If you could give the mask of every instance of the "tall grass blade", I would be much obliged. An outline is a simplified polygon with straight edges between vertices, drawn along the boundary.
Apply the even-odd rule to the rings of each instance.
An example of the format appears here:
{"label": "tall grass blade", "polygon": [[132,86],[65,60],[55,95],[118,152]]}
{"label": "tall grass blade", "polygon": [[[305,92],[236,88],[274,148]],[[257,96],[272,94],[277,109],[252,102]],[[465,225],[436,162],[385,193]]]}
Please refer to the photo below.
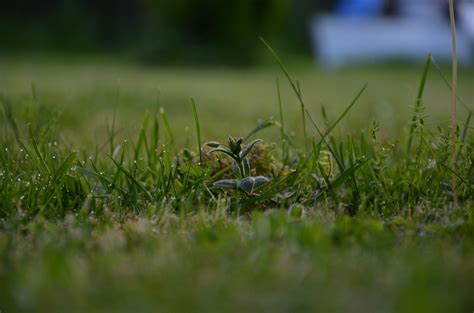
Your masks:
{"label": "tall grass blade", "polygon": [[161,107],[160,110],[160,115],[162,119],[166,130],[169,136],[171,146],[172,145],[174,144],[174,136],[169,123],[166,113],[163,107]]}
{"label": "tall grass blade", "polygon": [[421,109],[423,96],[429,70],[431,58],[431,56],[429,53],[426,58],[422,74],[415,104],[414,110],[410,127],[408,140],[407,147],[407,157],[409,156],[413,140],[414,132],[419,112],[420,114]]}
{"label": "tall grass blade", "polygon": [[[451,166],[454,172],[456,172],[456,143],[457,139],[456,132],[456,126],[457,120],[456,114],[457,86],[457,73],[458,69],[457,62],[457,51],[456,34],[455,17],[454,4],[454,0],[449,0],[450,24],[451,28],[452,50],[452,83],[451,114],[452,138],[452,142],[453,148],[451,158]],[[458,204],[457,194],[456,189],[456,178],[453,174],[451,185],[452,183],[453,195],[454,196],[453,201],[454,207],[457,208]]]}
{"label": "tall grass blade", "polygon": [[[438,64],[433,56],[431,56],[431,63],[432,63],[439,74],[443,81],[450,91],[452,91],[452,87],[451,84],[443,73],[440,66]],[[457,99],[464,107],[468,112],[472,112],[474,110],[473,109],[469,107],[469,106],[459,94],[457,92]]]}
{"label": "tall grass blade", "polygon": [[282,71],[290,84],[298,99],[300,103],[302,111],[303,119],[302,123],[303,123],[304,136],[305,142],[305,148],[307,143],[306,140],[306,129],[305,124],[306,124],[304,116],[305,115],[306,107],[300,91],[299,84],[292,79],[290,74],[286,67],[281,60],[277,54],[269,44],[261,37],[260,38],[263,44],[264,44],[275,59],[279,65]]}
{"label": "tall grass blade", "polygon": [[285,132],[284,115],[282,105],[281,93],[280,86],[278,78],[277,77],[276,81],[279,110],[280,127],[280,131],[282,150],[282,158],[284,163],[286,163],[287,159],[285,137]]}
{"label": "tall grass blade", "polygon": [[[337,155],[337,153],[333,148],[331,144],[329,143],[324,135],[315,121],[312,117],[308,110],[306,110],[307,115],[309,118],[313,126],[321,137],[324,142],[331,153],[335,159],[340,169],[343,170],[345,168],[343,163],[339,158]],[[316,145],[319,146],[321,145]]]}
{"label": "tall grass blade", "polygon": [[19,132],[19,129],[12,112],[11,105],[7,98],[2,95],[0,95],[0,101],[3,104],[5,117],[10,126],[13,131],[15,138],[20,147],[23,148],[29,155],[30,153],[28,149],[21,139]]}
{"label": "tall grass blade", "polygon": [[357,102],[366,89],[368,85],[367,82],[356,95],[348,106],[339,117],[328,129],[324,134],[320,140],[318,144],[322,142],[334,129],[339,123],[348,113]]}
{"label": "tall grass blade", "polygon": [[51,171],[47,164],[45,159],[42,154],[39,150],[37,143],[33,134],[33,131],[31,125],[28,125],[30,140],[33,147],[35,153],[39,161],[39,165],[40,164],[44,171],[45,174],[46,172],[49,176],[51,173]]}
{"label": "tall grass blade", "polygon": [[471,112],[469,112],[467,119],[465,123],[463,131],[460,138],[460,140],[463,144],[465,141],[467,136],[467,132],[469,128],[470,123],[472,116],[473,113]]}
{"label": "tall grass blade", "polygon": [[194,119],[195,120],[196,130],[197,136],[198,146],[199,160],[201,166],[202,164],[202,148],[201,133],[199,120],[196,108],[196,104],[194,99],[192,98],[191,97],[191,101]]}

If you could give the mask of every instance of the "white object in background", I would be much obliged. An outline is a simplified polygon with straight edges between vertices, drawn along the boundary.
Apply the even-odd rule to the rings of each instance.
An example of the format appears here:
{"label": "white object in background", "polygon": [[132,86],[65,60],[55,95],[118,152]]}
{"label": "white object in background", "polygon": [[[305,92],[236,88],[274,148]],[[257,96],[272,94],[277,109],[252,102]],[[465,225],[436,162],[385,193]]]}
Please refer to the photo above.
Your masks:
{"label": "white object in background", "polygon": [[474,44],[474,1],[466,2],[464,1],[459,4],[459,8],[458,13],[461,26],[466,33],[470,38],[472,43]]}
{"label": "white object in background", "polygon": [[[321,65],[329,67],[337,67],[357,62],[371,63],[402,59],[423,62],[427,54],[431,53],[437,60],[451,60],[451,35],[448,21],[410,18],[374,18],[354,20],[332,15],[323,15],[314,17],[311,24],[312,39],[317,59]],[[462,31],[458,31],[458,59],[461,64],[471,62],[471,50],[469,39]]]}
{"label": "white object in background", "polygon": [[448,0],[398,0],[397,3],[398,13],[402,16],[408,18],[412,18],[428,20],[434,21],[435,20],[442,21],[446,19],[443,13],[444,6],[442,5],[447,4]]}

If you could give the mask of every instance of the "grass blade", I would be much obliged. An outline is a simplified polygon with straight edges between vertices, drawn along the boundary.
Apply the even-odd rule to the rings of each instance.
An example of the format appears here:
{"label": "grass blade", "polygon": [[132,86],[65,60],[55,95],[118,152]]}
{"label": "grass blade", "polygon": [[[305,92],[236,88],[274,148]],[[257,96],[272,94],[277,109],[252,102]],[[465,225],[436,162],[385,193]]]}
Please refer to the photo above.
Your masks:
{"label": "grass blade", "polygon": [[261,42],[264,44],[275,59],[279,65],[282,71],[290,84],[298,99],[300,103],[303,117],[303,121],[302,119],[304,134],[303,132],[305,143],[305,148],[307,143],[306,129],[305,124],[306,124],[304,116],[305,116],[306,107],[300,91],[299,84],[292,79],[286,67],[281,60],[277,54],[273,49],[264,39],[260,37]]}
{"label": "grass blade", "polygon": [[202,146],[200,125],[198,116],[196,108],[195,100],[192,98],[191,97],[191,102],[193,111],[194,121],[195,119],[197,138],[198,142],[198,146],[199,160],[201,166],[202,164]]}
{"label": "grass blade", "polygon": [[413,139],[414,132],[418,115],[421,110],[422,100],[426,83],[427,78],[429,71],[431,56],[429,53],[426,58],[419,86],[415,105],[409,132],[407,147],[407,156],[409,156]]}
{"label": "grass blade", "polygon": [[161,107],[160,110],[160,115],[162,119],[165,126],[165,128],[169,136],[170,140],[170,144],[173,145],[174,143],[174,136],[171,129],[167,116],[163,107]]}
{"label": "grass blade", "polygon": [[278,79],[276,80],[277,92],[279,109],[280,129],[281,142],[282,146],[282,158],[285,165],[287,161],[285,137],[284,114],[283,113],[281,94],[279,81]]}
{"label": "grass blade", "polygon": [[127,178],[129,178],[131,182],[133,182],[135,186],[136,186],[145,194],[148,199],[148,200],[153,201],[153,198],[149,191],[129,172],[120,164],[116,161],[110,156],[109,157],[113,162],[119,170],[123,172]]}
{"label": "grass blade", "polygon": [[[456,32],[455,19],[454,0],[449,0],[450,25],[451,30],[452,50],[452,69],[451,108],[451,124],[453,136],[452,141],[453,149],[451,157],[451,166],[454,173],[456,170],[456,143],[457,139],[456,132],[457,114],[456,110],[457,92],[457,74],[458,70],[457,59],[457,53]],[[453,200],[454,207],[457,208],[458,204],[456,188],[456,179],[454,175],[452,177],[452,186],[454,199]]]}
{"label": "grass blade", "polygon": [[339,117],[328,129],[324,134],[320,141],[320,144],[323,140],[323,138],[327,137],[339,123],[348,113],[357,102],[366,89],[368,85],[367,82],[356,95],[348,106]]}

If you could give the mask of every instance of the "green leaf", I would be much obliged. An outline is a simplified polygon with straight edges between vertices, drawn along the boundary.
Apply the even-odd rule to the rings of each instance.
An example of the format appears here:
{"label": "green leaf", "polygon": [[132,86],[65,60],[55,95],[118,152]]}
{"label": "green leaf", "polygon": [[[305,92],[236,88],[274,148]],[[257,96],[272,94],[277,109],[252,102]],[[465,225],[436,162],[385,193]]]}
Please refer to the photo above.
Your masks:
{"label": "green leaf", "polygon": [[257,143],[262,141],[261,139],[257,139],[255,140],[254,140],[246,146],[244,150],[240,152],[239,156],[242,158],[246,157],[250,152],[252,149]]}
{"label": "green leaf", "polygon": [[243,160],[243,166],[244,176],[246,176],[250,175],[250,163],[248,158],[246,156]]}
{"label": "green leaf", "polygon": [[270,181],[269,179],[263,176],[258,176],[256,177],[250,176],[243,179],[238,182],[238,188],[248,193],[254,193],[252,192]]}
{"label": "green leaf", "polygon": [[231,152],[223,148],[214,148],[216,149],[212,149],[207,153],[220,152],[221,152],[228,155],[233,159],[237,158],[236,157],[236,155],[235,155]]}
{"label": "green leaf", "polygon": [[229,137],[229,148],[234,155],[238,156],[241,150],[241,145],[243,141],[243,138],[236,139],[232,137]]}
{"label": "green leaf", "polygon": [[206,142],[204,145],[208,146],[212,148],[218,148],[221,144],[219,142],[215,141],[208,141],[210,142]]}
{"label": "green leaf", "polygon": [[232,189],[236,189],[237,187],[237,183],[238,183],[236,179],[222,179],[224,180],[220,180],[213,183],[213,188]]}
{"label": "green leaf", "polygon": [[272,120],[266,120],[264,121],[258,125],[243,138],[243,142],[247,141],[251,136],[259,132],[264,129],[269,127],[275,125],[275,122]]}
{"label": "green leaf", "polygon": [[183,157],[188,160],[192,160],[193,157],[191,152],[188,149],[184,148],[183,151]]}

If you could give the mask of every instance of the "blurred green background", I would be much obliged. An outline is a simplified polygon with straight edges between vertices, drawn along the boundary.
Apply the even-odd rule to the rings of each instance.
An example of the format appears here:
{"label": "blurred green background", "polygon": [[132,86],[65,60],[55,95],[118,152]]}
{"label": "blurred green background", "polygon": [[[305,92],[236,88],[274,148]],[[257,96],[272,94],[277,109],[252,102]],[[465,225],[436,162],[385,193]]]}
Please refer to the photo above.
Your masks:
{"label": "blurred green background", "polygon": [[246,65],[258,63],[261,59],[259,35],[273,42],[279,50],[289,54],[309,55],[309,45],[306,38],[307,18],[315,11],[332,6],[321,1],[297,0],[243,0],[237,1],[197,0],[105,0],[101,1],[87,0],[46,0],[42,1],[27,0],[1,1],[0,9],[0,53],[7,53],[56,52],[69,53],[110,53],[124,55],[148,64],[167,63],[206,65],[211,64]]}
{"label": "blurred green background", "polygon": [[[259,118],[278,117],[276,78],[280,78],[286,123],[295,134],[295,141],[301,135],[300,106],[274,59],[258,38],[263,36],[279,54],[301,86],[308,108],[318,122],[323,123],[321,109],[324,104],[330,120],[335,120],[364,84],[368,82],[368,88],[353,111],[341,124],[341,133],[372,128],[372,121],[378,121],[387,138],[400,138],[409,122],[423,65],[403,64],[363,65],[329,71],[319,68],[311,58],[308,20],[314,14],[331,9],[338,1],[286,0],[248,0],[230,1],[208,0],[102,0],[0,1],[0,93],[10,98],[20,121],[33,124],[36,119],[53,119],[54,112],[60,112],[56,119],[66,138],[86,143],[106,137],[106,125],[116,116],[121,135],[126,138],[135,134],[146,111],[153,113],[163,107],[170,116],[172,127],[181,145],[193,137],[190,98],[194,97],[198,105],[204,137],[223,140],[227,135],[241,135],[255,126]],[[450,90],[432,65],[424,100],[429,123],[447,125],[449,121]],[[459,80],[459,94],[469,106],[474,98],[472,68],[461,68]],[[441,69],[449,80],[450,70],[447,66]],[[460,118],[467,111],[460,106]],[[277,138],[278,130],[267,134]]]}
{"label": "blurred green background", "polygon": [[[139,132],[144,115],[147,111],[153,114],[164,108],[169,117],[177,145],[193,143],[195,136],[190,97],[196,100],[204,140],[214,139],[223,140],[229,135],[244,135],[257,124],[259,119],[272,117],[279,121],[279,113],[276,80],[280,80],[283,109],[287,128],[299,140],[302,134],[300,105],[292,90],[277,66],[243,68],[171,66],[150,67],[108,58],[104,56],[92,59],[14,58],[0,60],[0,92],[12,100],[17,117],[22,122],[43,125],[42,118],[55,122],[67,141],[79,143],[97,143],[106,142],[108,128],[115,116],[120,138],[131,139]],[[325,126],[321,111],[324,105],[330,121],[335,121],[366,82],[368,87],[353,109],[342,122],[334,134],[340,136],[371,129],[374,121],[378,122],[386,139],[399,139],[406,135],[416,97],[423,66],[396,65],[353,67],[330,72],[324,71],[307,62],[290,62],[288,66],[292,75],[299,80],[308,109],[319,124]],[[424,96],[425,115],[428,128],[449,125],[450,90],[437,70],[433,66],[429,74]],[[474,76],[471,70],[465,69],[459,73],[459,94],[469,107],[474,99]],[[264,139],[272,141],[279,139],[279,130],[275,128],[261,133]],[[458,115],[461,123],[465,121],[466,109],[459,103]],[[316,136],[315,130],[308,124],[309,134]],[[449,76],[449,68],[443,68],[444,75]],[[32,86],[36,91],[33,97]]]}

